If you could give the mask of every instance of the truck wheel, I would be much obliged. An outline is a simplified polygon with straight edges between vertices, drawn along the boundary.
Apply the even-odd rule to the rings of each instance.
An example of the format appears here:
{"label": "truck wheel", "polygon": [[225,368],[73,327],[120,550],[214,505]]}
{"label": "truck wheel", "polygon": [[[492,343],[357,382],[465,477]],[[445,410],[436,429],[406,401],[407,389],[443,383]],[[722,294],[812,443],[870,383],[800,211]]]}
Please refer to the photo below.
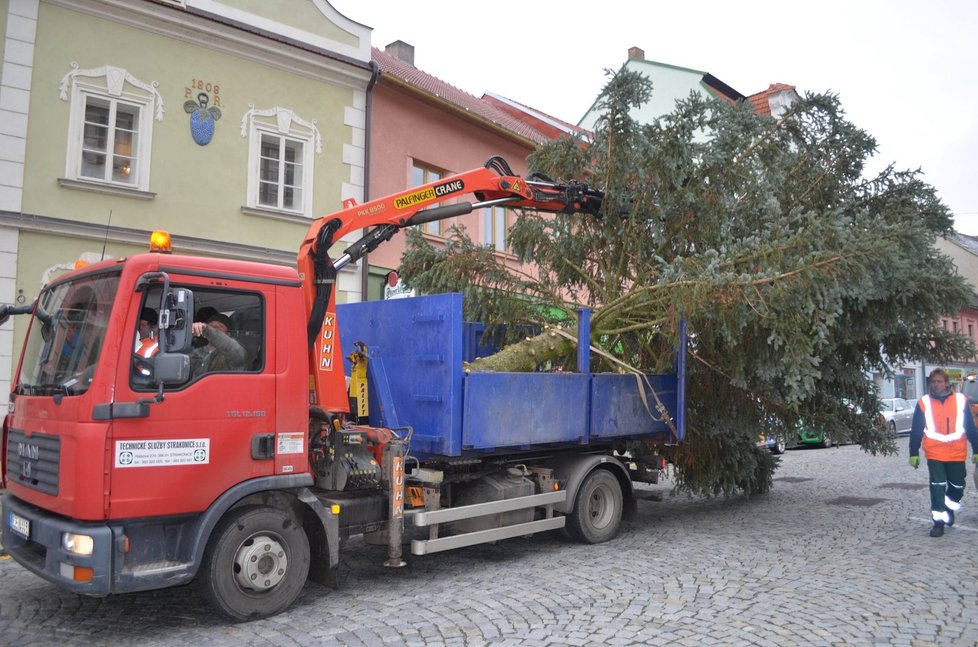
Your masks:
{"label": "truck wheel", "polygon": [[197,580],[201,593],[215,609],[236,620],[253,620],[272,616],[286,609],[296,598],[305,584],[310,564],[309,542],[302,527],[287,513],[278,509],[260,506],[253,506],[231,510],[217,526],[208,544]]}
{"label": "truck wheel", "polygon": [[604,469],[596,469],[587,476],[581,485],[577,495],[573,511],[567,521],[566,529],[573,538],[584,543],[594,544],[608,541],[616,535],[619,529],[623,510],[623,496],[620,484],[613,474]]}

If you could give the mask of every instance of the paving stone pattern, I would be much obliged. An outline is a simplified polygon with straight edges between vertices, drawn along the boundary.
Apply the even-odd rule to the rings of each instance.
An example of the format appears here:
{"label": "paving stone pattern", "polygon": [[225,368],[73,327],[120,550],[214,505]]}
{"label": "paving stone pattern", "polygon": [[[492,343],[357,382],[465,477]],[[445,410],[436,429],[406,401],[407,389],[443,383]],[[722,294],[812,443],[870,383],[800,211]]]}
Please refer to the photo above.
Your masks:
{"label": "paving stone pattern", "polygon": [[906,465],[906,440],[899,455],[874,458],[857,447],[790,450],[784,457],[772,494],[723,500],[667,496],[660,502],[640,500],[638,518],[626,521],[619,538],[597,547],[571,543],[558,533],[423,557],[408,557],[409,566],[399,570],[384,569],[385,548],[352,541],[341,551],[340,587],[334,591],[309,583],[294,606],[275,618],[235,625],[218,618],[188,587],[102,599],[87,598],[61,591],[8,560],[0,561],[0,644],[23,647],[57,645],[243,646],[344,645],[502,645],[506,646],[587,645],[891,645],[912,647],[978,644],[978,568],[975,563],[978,540],[978,499],[970,478],[958,524],[939,539],[930,539],[926,468],[914,471]]}

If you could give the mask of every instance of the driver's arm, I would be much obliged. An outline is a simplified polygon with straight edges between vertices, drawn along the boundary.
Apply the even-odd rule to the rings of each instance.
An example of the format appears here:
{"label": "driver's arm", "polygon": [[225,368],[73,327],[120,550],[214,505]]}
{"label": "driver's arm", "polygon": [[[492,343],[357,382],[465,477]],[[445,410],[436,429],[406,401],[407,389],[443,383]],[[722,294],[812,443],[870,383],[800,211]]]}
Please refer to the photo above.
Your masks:
{"label": "driver's arm", "polygon": [[234,338],[210,326],[206,326],[203,331],[204,335],[213,346],[227,358],[228,362],[234,370],[243,370],[245,364],[246,352],[242,345]]}

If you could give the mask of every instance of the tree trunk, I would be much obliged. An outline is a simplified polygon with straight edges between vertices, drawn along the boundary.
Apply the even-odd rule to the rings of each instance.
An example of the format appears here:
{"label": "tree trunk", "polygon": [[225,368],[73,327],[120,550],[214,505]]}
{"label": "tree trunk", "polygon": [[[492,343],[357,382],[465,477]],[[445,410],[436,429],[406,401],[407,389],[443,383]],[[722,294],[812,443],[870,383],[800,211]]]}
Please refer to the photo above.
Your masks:
{"label": "tree trunk", "polygon": [[576,336],[566,331],[558,332],[552,329],[546,329],[541,334],[527,338],[521,342],[507,346],[497,353],[483,358],[478,358],[464,367],[468,371],[515,372],[533,372],[539,366],[548,362],[558,362],[562,364],[565,359],[574,355],[576,347],[576,339],[570,339],[565,335]]}

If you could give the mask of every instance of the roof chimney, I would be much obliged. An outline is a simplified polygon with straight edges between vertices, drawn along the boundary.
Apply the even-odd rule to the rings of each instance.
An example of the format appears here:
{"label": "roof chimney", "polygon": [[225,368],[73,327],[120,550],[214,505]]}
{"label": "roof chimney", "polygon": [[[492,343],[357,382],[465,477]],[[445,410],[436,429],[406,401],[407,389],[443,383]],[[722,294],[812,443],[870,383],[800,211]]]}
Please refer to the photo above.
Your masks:
{"label": "roof chimney", "polygon": [[628,49],[628,59],[630,60],[634,59],[641,60],[645,60],[645,55],[644,50],[636,46],[634,46]]}
{"label": "roof chimney", "polygon": [[398,40],[389,44],[385,47],[385,51],[401,61],[413,66],[414,66],[414,47],[411,45],[400,40]]}

